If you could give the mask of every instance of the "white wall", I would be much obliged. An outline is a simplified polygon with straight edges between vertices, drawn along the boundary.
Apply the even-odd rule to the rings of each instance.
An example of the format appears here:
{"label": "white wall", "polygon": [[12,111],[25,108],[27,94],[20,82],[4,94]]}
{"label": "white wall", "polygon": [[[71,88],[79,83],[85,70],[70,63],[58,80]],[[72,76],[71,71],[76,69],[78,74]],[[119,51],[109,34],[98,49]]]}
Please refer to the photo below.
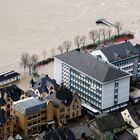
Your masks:
{"label": "white wall", "polygon": [[105,84],[102,86],[102,109],[104,109],[110,107],[114,105],[114,82],[109,83]]}
{"label": "white wall", "polygon": [[118,102],[119,104],[125,102],[127,102],[129,99],[129,95],[130,81],[130,77],[125,77],[127,78],[124,78],[120,80],[119,81],[118,97]]}
{"label": "white wall", "polygon": [[97,57],[97,55],[101,55],[103,61],[105,61],[109,62],[107,58],[100,50],[95,50],[97,51],[92,51],[91,54],[92,55]]}
{"label": "white wall", "polygon": [[[114,81],[112,81],[112,82],[104,84],[102,87],[102,109],[108,108],[109,107],[114,106]],[[122,79],[117,80],[119,81],[118,94],[118,104],[126,102],[129,100],[129,87],[130,77],[126,77]]]}
{"label": "white wall", "polygon": [[62,61],[61,61],[56,58],[54,58],[54,78],[58,84],[61,84],[62,80]]}

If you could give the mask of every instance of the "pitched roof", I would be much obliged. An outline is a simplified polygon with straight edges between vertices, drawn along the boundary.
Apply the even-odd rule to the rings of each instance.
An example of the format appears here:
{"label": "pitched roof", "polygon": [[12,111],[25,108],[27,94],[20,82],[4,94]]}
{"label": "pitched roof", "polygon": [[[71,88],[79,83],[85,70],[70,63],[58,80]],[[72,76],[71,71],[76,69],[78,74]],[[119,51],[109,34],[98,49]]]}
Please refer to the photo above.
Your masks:
{"label": "pitched roof", "polygon": [[63,103],[66,105],[70,105],[73,99],[73,94],[70,90],[66,88],[61,88],[63,89],[58,90],[50,95],[47,96],[47,99],[53,100],[51,101],[53,102],[55,106],[59,106],[62,102]]}
{"label": "pitched roof", "polygon": [[49,101],[50,100],[44,99],[46,100],[40,100],[37,96],[36,98],[32,97],[29,97],[29,98],[22,100],[18,100],[20,101],[13,102],[12,107],[13,108],[17,111],[24,115],[27,115],[28,116],[32,114],[36,113],[40,111],[47,106],[47,105]]}
{"label": "pitched roof", "polygon": [[0,125],[4,125],[9,118],[9,117],[6,112],[2,109],[0,109]]}
{"label": "pitched roof", "polygon": [[96,115],[95,121],[98,127],[101,132],[105,132],[113,129],[122,127],[126,125],[121,114],[119,113],[115,113],[117,114],[106,114],[102,116],[101,115],[97,116]]}
{"label": "pitched roof", "polygon": [[[139,53],[137,49],[129,42],[125,42],[118,44],[114,44],[109,46],[102,49],[101,48],[102,53],[106,56],[109,62],[111,62],[115,61],[119,59],[124,59],[130,56],[131,56],[135,55]],[[117,56],[119,57],[116,57]]]}
{"label": "pitched roof", "polygon": [[51,140],[59,140],[57,139],[64,140],[76,140],[76,139],[72,131],[68,128],[56,128],[58,129],[53,129],[46,132],[45,137],[44,139]]}
{"label": "pitched roof", "polygon": [[55,56],[56,58],[73,67],[86,74],[86,75],[90,76],[95,79],[103,83],[106,82],[120,78],[124,77],[125,76],[129,76],[129,74],[125,72],[120,70],[116,67],[99,59],[98,59],[90,54],[76,50],[73,50],[73,51]]}
{"label": "pitched roof", "polygon": [[20,75],[20,74],[16,72],[13,70],[8,72],[0,74],[0,82],[2,82],[15,77]]}
{"label": "pitched roof", "polygon": [[47,94],[48,92],[48,87],[49,85],[53,85],[55,89],[56,89],[58,85],[57,84],[55,80],[50,78],[48,75],[44,75],[40,77],[39,80],[36,81],[33,87],[34,91],[36,89],[38,89],[40,93],[46,92]]}
{"label": "pitched roof", "polygon": [[12,85],[4,88],[1,88],[0,91],[2,95],[3,98],[4,94],[7,94],[7,97],[9,97],[14,101],[18,101],[19,100],[21,95],[23,91],[17,86],[16,85]]}

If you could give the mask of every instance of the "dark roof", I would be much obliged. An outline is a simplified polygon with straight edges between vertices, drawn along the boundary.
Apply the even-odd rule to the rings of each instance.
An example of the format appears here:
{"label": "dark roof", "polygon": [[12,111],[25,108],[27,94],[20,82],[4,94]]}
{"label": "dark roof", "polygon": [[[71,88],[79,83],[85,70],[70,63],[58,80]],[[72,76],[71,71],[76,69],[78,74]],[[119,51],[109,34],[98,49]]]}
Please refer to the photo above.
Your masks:
{"label": "dark roof", "polygon": [[70,105],[73,99],[73,94],[69,89],[65,88],[62,88],[58,90],[50,95],[47,96],[47,99],[53,100],[51,101],[53,102],[55,106],[59,106],[62,102],[63,103],[66,105]]}
{"label": "dark roof", "polygon": [[120,132],[122,133],[115,134],[116,139],[119,140],[137,140],[135,136],[132,135],[132,134],[125,130],[126,131]]}
{"label": "dark roof", "polygon": [[2,98],[0,98],[0,107],[2,104],[2,106],[6,103],[4,99]]}
{"label": "dark roof", "polygon": [[140,44],[136,44],[135,47],[138,51],[140,54]]}
{"label": "dark roof", "polygon": [[71,128],[70,129],[74,134],[77,140],[78,138],[78,140],[81,139],[82,134],[84,133],[86,138],[87,137],[93,136],[93,133],[90,128],[86,125],[82,125],[80,126],[79,126]]}
{"label": "dark roof", "polygon": [[27,92],[26,90],[26,95],[29,97],[38,97],[37,93],[36,95],[34,91],[30,90],[28,90]]}
{"label": "dark roof", "polygon": [[140,120],[138,116],[138,112],[140,112],[134,109],[130,106],[127,108],[131,116],[135,122],[136,124],[140,125]]}
{"label": "dark roof", "polygon": [[38,81],[36,81],[33,87],[34,91],[36,89],[38,89],[40,93],[46,92],[47,94],[48,92],[48,87],[47,89],[48,85],[52,84],[56,90],[58,86],[58,85],[54,79],[51,79],[48,75],[44,75],[40,77]]}
{"label": "dark roof", "polygon": [[9,97],[14,101],[15,101],[19,100],[21,95],[23,91],[17,86],[16,85],[12,85],[4,88],[1,88],[0,91],[2,95],[3,98],[5,93],[6,95],[7,93],[7,97]]}
{"label": "dark roof", "polygon": [[116,67],[99,59],[98,59],[90,54],[88,54],[84,52],[76,50],[73,50],[73,51],[55,56],[56,58],[73,67],[86,74],[103,83],[106,82],[120,78],[124,77],[125,76],[129,76],[129,74],[125,72],[120,70]]}
{"label": "dark roof", "polygon": [[20,74],[16,72],[13,70],[8,72],[0,74],[0,82],[2,82],[15,77],[20,75]]}
{"label": "dark roof", "polygon": [[113,129],[122,127],[126,125],[122,116],[120,113],[115,113],[117,114],[108,114],[101,116],[102,115],[96,116],[95,121],[98,127],[101,132],[105,132]]}
{"label": "dark roof", "polygon": [[135,47],[129,42],[123,42],[125,43],[115,44],[111,45],[102,49],[101,48],[102,53],[106,56],[109,62],[113,62],[120,59],[124,59],[130,56],[131,56],[135,55],[139,53]]}
{"label": "dark roof", "polygon": [[0,125],[4,125],[9,118],[9,117],[6,112],[2,109],[0,109]]}
{"label": "dark roof", "polygon": [[49,140],[59,140],[57,139],[64,140],[76,140],[75,136],[74,135],[70,129],[68,128],[58,128],[56,129],[54,131],[54,129],[47,131],[45,135],[44,139]]}

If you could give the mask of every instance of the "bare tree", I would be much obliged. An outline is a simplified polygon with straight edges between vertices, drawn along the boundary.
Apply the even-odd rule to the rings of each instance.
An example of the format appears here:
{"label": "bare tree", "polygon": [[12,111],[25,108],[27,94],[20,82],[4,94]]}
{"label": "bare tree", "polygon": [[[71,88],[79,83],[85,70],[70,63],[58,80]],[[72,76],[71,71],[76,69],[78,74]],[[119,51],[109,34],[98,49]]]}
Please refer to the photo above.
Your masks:
{"label": "bare tree", "polygon": [[109,42],[111,39],[111,35],[112,31],[110,27],[109,27],[107,31],[108,33]]}
{"label": "bare tree", "polygon": [[27,65],[28,67],[29,57],[30,57],[28,53],[26,52],[24,52],[21,56],[21,60],[20,65],[23,66],[24,69],[26,69]]}
{"label": "bare tree", "polygon": [[61,55],[63,53],[64,49],[65,48],[61,45],[59,45],[57,49],[61,52]]}
{"label": "bare tree", "polygon": [[89,36],[91,40],[92,40],[94,45],[96,44],[97,35],[97,31],[96,30],[92,30],[89,32]]}
{"label": "bare tree", "polygon": [[31,61],[33,65],[36,65],[38,61],[38,56],[35,54],[34,53],[31,57]]}
{"label": "bare tree", "polygon": [[106,36],[106,30],[107,29],[103,28],[101,29],[101,33],[103,37],[103,41],[105,42]]}
{"label": "bare tree", "polygon": [[38,56],[35,54],[33,54],[30,58],[29,56],[29,60],[27,65],[29,69],[29,74],[31,74],[33,69],[33,71],[35,71],[37,62],[38,62]]}
{"label": "bare tree", "polygon": [[45,49],[42,53],[42,54],[45,60],[46,58],[46,51]]}
{"label": "bare tree", "polygon": [[86,36],[81,36],[80,41],[80,45],[81,43],[82,47],[84,47],[86,43]]}
{"label": "bare tree", "polygon": [[100,44],[101,40],[101,30],[100,28],[97,32],[98,43]]}
{"label": "bare tree", "polygon": [[115,25],[117,33],[118,37],[119,36],[122,29],[122,24],[120,22],[116,22]]}
{"label": "bare tree", "polygon": [[69,40],[65,41],[64,40],[63,45],[67,53],[69,50],[70,50],[72,42],[71,44],[71,41],[67,41]]}
{"label": "bare tree", "polygon": [[80,49],[80,44],[81,44],[80,40],[80,36],[78,35],[74,38],[74,42],[78,49],[79,47]]}

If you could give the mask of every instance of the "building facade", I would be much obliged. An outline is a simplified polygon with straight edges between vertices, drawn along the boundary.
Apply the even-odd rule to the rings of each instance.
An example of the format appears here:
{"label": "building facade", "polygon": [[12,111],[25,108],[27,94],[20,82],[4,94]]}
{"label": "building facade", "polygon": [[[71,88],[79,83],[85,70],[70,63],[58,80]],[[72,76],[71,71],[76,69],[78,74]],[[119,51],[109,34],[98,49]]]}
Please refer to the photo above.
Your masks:
{"label": "building facade", "polygon": [[27,137],[33,137],[39,134],[43,129],[44,128],[50,128],[54,127],[54,124],[62,125],[67,123],[66,122],[69,120],[80,116],[81,114],[81,103],[80,99],[77,94],[75,94],[71,93],[68,89],[64,88],[60,88],[60,89],[53,93],[47,96],[44,96],[42,99],[42,96],[34,97],[30,97],[26,99],[15,102],[13,102],[11,113],[13,117],[14,126],[14,130]]}
{"label": "building facade", "polygon": [[54,67],[54,77],[56,80],[58,84],[62,83],[73,92],[77,92],[78,93],[80,97],[82,102],[82,106],[95,113],[102,111],[109,111],[117,109],[121,107],[126,106],[129,99],[129,87],[130,75],[114,66],[94,57],[92,55],[81,52],[77,50],[75,50],[68,53],[60,54],[62,55],[55,56]]}
{"label": "building facade", "polygon": [[114,65],[127,72],[131,74],[132,76],[132,78],[136,78],[140,76],[139,73],[139,67],[138,69],[139,65],[138,66],[139,58],[139,54],[136,48],[129,42],[124,42],[124,43],[109,45],[111,46],[106,46],[106,47],[99,50],[96,50],[91,53],[93,55],[100,58],[100,59],[104,59],[103,60],[113,64]]}
{"label": "building facade", "polygon": [[16,72],[13,70],[11,71],[10,71],[0,74],[0,87],[1,87],[8,84],[16,81],[20,79],[20,74]]}
{"label": "building facade", "polygon": [[5,88],[0,88],[0,104],[1,108],[3,108],[10,116],[10,111],[12,103],[15,101],[16,101],[26,98],[26,96],[25,92],[21,90],[18,86],[14,85],[10,85],[12,86],[3,87]]}
{"label": "building facade", "polygon": [[11,116],[8,116],[5,110],[1,109],[0,110],[0,139],[5,139],[3,138],[7,139],[11,136],[13,136],[13,123],[11,118],[9,117]]}

